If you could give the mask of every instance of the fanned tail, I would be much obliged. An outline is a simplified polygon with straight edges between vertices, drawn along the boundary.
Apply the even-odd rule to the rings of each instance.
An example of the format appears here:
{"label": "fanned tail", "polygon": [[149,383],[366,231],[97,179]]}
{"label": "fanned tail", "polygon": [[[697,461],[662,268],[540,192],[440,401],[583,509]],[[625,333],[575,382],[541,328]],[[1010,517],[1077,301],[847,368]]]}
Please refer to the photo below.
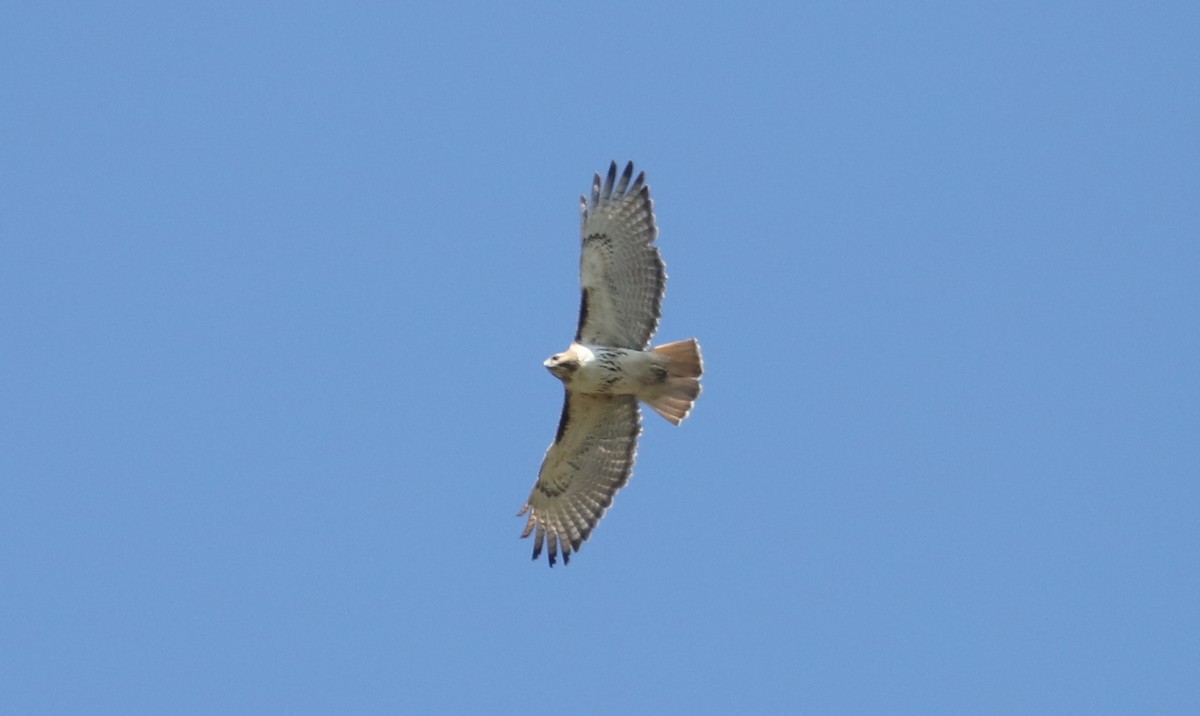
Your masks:
{"label": "fanned tail", "polygon": [[646,403],[662,417],[677,426],[687,417],[701,391],[699,379],[703,372],[703,362],[698,341],[694,338],[665,344],[652,348],[653,353],[665,358],[667,374],[666,382],[645,399]]}

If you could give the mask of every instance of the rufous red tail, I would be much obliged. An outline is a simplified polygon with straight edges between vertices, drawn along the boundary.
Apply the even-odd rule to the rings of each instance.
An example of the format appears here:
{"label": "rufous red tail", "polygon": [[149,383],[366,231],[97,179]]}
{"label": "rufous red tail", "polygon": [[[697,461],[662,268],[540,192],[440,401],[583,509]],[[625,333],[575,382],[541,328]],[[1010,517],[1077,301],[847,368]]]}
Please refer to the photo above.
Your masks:
{"label": "rufous red tail", "polygon": [[679,425],[688,415],[701,391],[699,379],[703,372],[703,362],[698,341],[694,338],[665,344],[652,348],[653,353],[665,358],[668,377],[662,388],[645,401],[656,412],[674,425]]}

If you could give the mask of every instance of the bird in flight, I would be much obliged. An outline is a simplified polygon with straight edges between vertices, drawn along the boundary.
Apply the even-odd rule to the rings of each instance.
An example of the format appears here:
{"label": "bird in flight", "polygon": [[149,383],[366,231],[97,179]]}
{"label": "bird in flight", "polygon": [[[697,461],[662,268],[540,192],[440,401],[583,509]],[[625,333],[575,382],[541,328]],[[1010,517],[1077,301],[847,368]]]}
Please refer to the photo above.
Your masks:
{"label": "bird in flight", "polygon": [[694,338],[649,348],[650,341],[658,326],[666,278],[664,264],[655,243],[658,231],[644,171],[634,179],[632,161],[618,177],[618,165],[613,161],[603,182],[599,174],[594,175],[590,197],[581,197],[581,306],[576,336],[567,349],[546,359],[544,366],[565,385],[565,397],[555,439],[545,455],[535,486],[518,516],[529,514],[522,537],[533,535],[533,560],[545,549],[552,567],[560,550],[565,564],[580,548],[631,475],[641,430],[639,400],[676,426],[687,417],[701,389],[699,379],[704,369],[699,344]]}

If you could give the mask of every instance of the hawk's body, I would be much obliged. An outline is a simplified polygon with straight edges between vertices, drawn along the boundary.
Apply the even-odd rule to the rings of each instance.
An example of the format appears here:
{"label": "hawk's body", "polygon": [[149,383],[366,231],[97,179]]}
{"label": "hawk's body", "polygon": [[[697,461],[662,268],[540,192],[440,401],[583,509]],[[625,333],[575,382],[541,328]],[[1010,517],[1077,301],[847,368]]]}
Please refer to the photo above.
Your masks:
{"label": "hawk's body", "polygon": [[677,426],[686,417],[700,391],[701,357],[695,338],[647,349],[658,324],[666,277],[661,256],[654,245],[657,229],[644,172],[631,183],[633,166],[630,162],[618,180],[616,163],[612,164],[602,186],[599,174],[594,177],[590,201],[581,197],[582,248],[581,265],[582,296],[578,329],[573,344],[544,363],[564,383],[566,394],[557,434],[546,455],[536,485],[520,514],[530,514],[522,537],[534,534],[534,560],[546,545],[550,565],[554,565],[560,547],[565,563],[587,538],[632,472],[640,426],[639,399]]}

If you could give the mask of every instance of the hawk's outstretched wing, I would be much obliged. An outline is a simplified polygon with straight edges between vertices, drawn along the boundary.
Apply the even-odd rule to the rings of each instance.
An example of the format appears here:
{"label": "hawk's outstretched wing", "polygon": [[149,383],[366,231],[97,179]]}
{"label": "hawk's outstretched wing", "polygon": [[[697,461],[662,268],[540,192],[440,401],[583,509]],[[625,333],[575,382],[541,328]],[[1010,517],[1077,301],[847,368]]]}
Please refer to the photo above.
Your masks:
{"label": "hawk's outstretched wing", "polygon": [[581,221],[582,243],[581,270],[582,297],[576,342],[642,350],[646,348],[658,325],[665,282],[664,264],[657,248],[653,244],[658,232],[644,171],[630,184],[634,168],[630,161],[618,181],[617,166],[613,161],[602,185],[599,173],[595,175],[590,200],[581,196]]}
{"label": "hawk's outstretched wing", "polygon": [[640,428],[640,415],[636,398],[631,395],[589,395],[567,391],[555,440],[546,453],[536,484],[520,514],[530,514],[522,538],[534,534],[533,559],[537,559],[546,544],[550,564],[554,566],[560,547],[565,564],[573,551],[578,551],[611,503],[616,492],[626,484],[633,467]]}

